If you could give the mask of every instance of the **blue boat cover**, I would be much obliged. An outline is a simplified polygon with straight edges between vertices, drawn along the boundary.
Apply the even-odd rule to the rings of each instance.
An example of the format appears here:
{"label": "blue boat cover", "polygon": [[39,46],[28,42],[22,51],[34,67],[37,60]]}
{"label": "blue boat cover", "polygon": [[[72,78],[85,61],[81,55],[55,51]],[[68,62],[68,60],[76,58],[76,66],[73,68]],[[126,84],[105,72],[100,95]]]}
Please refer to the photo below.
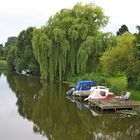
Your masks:
{"label": "blue boat cover", "polygon": [[79,81],[75,88],[75,90],[80,91],[90,90],[92,86],[95,86],[95,82],[94,82],[90,80],[85,80],[83,81]]}

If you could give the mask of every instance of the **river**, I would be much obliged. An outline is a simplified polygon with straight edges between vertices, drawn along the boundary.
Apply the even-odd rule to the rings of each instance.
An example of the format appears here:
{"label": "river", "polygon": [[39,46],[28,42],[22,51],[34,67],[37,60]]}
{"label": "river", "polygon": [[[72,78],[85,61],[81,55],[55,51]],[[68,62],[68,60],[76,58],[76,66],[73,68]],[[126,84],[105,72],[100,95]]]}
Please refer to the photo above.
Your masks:
{"label": "river", "polygon": [[112,112],[100,112],[100,110],[92,108],[89,109],[86,105],[77,101],[66,98],[65,93],[69,87],[65,84],[59,82],[49,83],[42,81],[36,76],[24,76],[5,72],[7,73],[0,73],[0,140],[139,140],[140,136],[140,116],[123,116],[119,114]]}

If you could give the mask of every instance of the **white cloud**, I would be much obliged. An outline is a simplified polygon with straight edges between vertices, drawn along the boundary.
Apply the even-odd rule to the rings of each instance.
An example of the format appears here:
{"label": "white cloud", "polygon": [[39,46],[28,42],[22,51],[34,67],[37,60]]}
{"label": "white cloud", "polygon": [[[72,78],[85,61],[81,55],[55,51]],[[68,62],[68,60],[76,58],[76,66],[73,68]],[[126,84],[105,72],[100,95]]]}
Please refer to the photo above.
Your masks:
{"label": "white cloud", "polygon": [[[0,0],[0,6],[1,4],[0,13],[0,43],[4,43],[9,36],[16,36],[20,33],[19,32],[26,28],[30,26],[35,26],[39,27],[45,24],[50,16],[54,15],[57,11],[59,11],[63,8],[70,8],[78,2],[88,3],[93,1],[91,0],[49,0],[51,1],[43,0]],[[130,30],[134,31],[136,25],[140,25],[139,18],[140,20],[139,7],[140,3],[139,0],[94,0],[94,3],[99,6],[101,6],[104,10],[105,14],[110,17],[110,21],[109,24],[106,29],[107,30],[115,32],[119,29],[122,24],[126,24],[130,29]]]}

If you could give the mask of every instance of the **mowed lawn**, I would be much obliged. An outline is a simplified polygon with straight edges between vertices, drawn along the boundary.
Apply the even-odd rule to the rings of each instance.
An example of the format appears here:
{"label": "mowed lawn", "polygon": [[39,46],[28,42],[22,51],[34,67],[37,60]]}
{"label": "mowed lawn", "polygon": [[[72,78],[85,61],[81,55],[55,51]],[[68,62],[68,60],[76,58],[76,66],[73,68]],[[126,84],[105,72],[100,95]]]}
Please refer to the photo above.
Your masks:
{"label": "mowed lawn", "polygon": [[112,77],[108,78],[108,79],[112,86],[115,86],[122,90],[127,90],[127,80],[126,76],[119,76],[115,77]]}
{"label": "mowed lawn", "polygon": [[130,89],[127,88],[127,80],[126,76],[115,76],[117,77],[112,77],[108,78],[108,79],[112,86],[116,86],[117,87],[123,91],[130,91],[131,93],[130,99],[131,99],[135,100],[140,101],[140,91],[136,90]]}

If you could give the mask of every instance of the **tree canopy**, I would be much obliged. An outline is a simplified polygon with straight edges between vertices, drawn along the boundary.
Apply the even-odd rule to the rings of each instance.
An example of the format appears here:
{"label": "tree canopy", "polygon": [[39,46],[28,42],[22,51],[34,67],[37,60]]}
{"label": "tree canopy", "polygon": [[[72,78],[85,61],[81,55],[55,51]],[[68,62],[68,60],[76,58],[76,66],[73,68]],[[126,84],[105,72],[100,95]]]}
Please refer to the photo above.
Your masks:
{"label": "tree canopy", "polygon": [[119,30],[118,30],[116,34],[117,34],[117,36],[121,35],[126,32],[129,32],[129,29],[128,28],[125,24],[121,26]]}
{"label": "tree canopy", "polygon": [[3,46],[4,45],[0,44],[0,57],[3,56]]}
{"label": "tree canopy", "polygon": [[21,72],[23,70],[27,69],[31,71],[39,70],[37,61],[36,61],[33,53],[32,44],[31,39],[32,41],[33,32],[34,28],[32,27],[30,27],[26,30],[21,31],[18,37],[9,37],[8,40],[5,45],[7,51],[6,56],[9,68],[12,70],[15,70]]}
{"label": "tree canopy", "polygon": [[128,79],[128,86],[136,89],[140,89],[140,61],[139,57],[140,52],[139,45],[139,33],[133,35],[127,32],[126,32],[120,36],[117,37],[117,46],[113,48],[111,48],[104,52],[100,59],[103,67],[103,72],[108,75],[114,75],[112,74],[122,73],[126,75]]}
{"label": "tree canopy", "polygon": [[133,45],[134,37],[130,33],[126,32],[121,36],[118,36],[117,39],[117,46],[112,48],[110,48],[105,52],[104,53],[101,57],[100,59],[101,61],[102,67],[103,65],[103,70],[106,74],[110,75],[111,74],[122,73],[126,73],[126,74],[128,73],[128,69],[133,61],[134,60],[133,55],[133,49],[134,51]]}
{"label": "tree canopy", "polygon": [[5,42],[5,47],[11,46],[15,46],[17,42],[17,37],[13,36],[12,37],[8,37],[6,44]]}
{"label": "tree canopy", "polygon": [[108,17],[104,15],[102,8],[99,7],[93,4],[89,4],[83,5],[81,3],[77,3],[72,9],[63,9],[59,12],[53,17],[51,17],[45,26],[40,29],[35,29],[33,33],[33,37],[32,41],[33,45],[33,50],[36,58],[40,66],[40,69],[42,77],[43,78],[51,80],[58,79],[60,80],[65,77],[73,76],[76,74],[84,73],[86,70],[86,65],[88,60],[90,56],[94,56],[100,53],[100,48],[102,47],[101,42],[101,34],[99,30],[101,28],[105,26],[108,22]]}

